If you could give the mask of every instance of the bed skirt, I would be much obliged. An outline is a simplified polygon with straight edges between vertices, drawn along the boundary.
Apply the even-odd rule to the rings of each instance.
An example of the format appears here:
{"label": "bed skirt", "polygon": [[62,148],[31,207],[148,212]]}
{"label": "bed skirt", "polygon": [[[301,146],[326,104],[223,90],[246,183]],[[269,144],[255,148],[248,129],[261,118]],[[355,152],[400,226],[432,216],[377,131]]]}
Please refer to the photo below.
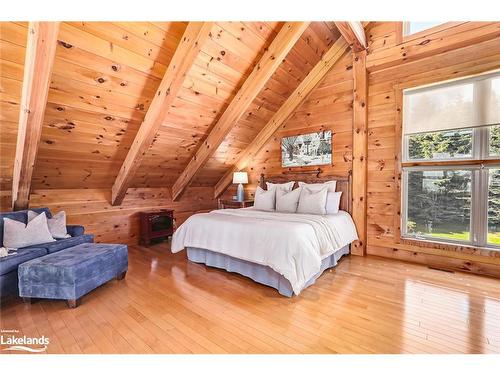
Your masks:
{"label": "bed skirt", "polygon": [[[280,294],[287,297],[292,297],[294,294],[290,282],[280,274],[269,267],[243,260],[219,253],[204,249],[187,247],[187,256],[190,261],[204,264],[208,266],[224,269],[229,272],[234,272],[250,278],[257,282],[271,287],[277,289]],[[336,266],[339,259],[344,255],[350,254],[350,248],[348,244],[322,261],[321,267],[320,271],[307,282],[303,289],[304,289],[315,283],[316,280],[325,270]]]}

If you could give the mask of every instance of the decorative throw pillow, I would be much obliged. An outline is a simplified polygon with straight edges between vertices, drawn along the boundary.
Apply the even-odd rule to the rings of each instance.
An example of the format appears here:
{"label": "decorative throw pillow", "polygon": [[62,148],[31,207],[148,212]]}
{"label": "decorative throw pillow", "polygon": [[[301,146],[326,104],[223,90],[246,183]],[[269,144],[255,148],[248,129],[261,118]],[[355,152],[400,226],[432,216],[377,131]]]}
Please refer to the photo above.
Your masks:
{"label": "decorative throw pillow", "polygon": [[288,192],[292,191],[293,187],[294,187],[295,181],[290,181],[290,182],[279,184],[272,183],[268,182],[266,182],[267,190],[269,190],[272,188],[280,189],[280,188]]}
{"label": "decorative throw pillow", "polygon": [[287,191],[281,187],[276,190],[276,212],[283,212],[296,213],[302,187],[291,191]]}
{"label": "decorative throw pillow", "polygon": [[310,214],[317,214],[322,215],[326,214],[326,201],[328,190],[327,186],[320,190],[316,191],[312,191],[308,188],[304,187],[301,190],[298,207],[297,209],[297,213]]}
{"label": "decorative throw pillow", "polygon": [[274,211],[275,209],[276,193],[276,189],[274,188],[267,190],[262,189],[259,185],[256,190],[254,198],[255,202],[254,203],[254,208],[258,210],[269,211]]}
{"label": "decorative throw pillow", "polygon": [[336,185],[337,181],[333,180],[332,181],[328,181],[324,183],[310,184],[302,182],[298,182],[300,188],[301,187],[306,187],[312,191],[317,191],[321,190],[326,187],[328,187],[328,191],[331,192],[335,192],[336,190]]}
{"label": "decorative throw pillow", "polygon": [[[51,218],[47,220],[49,230],[53,238],[58,239],[62,239],[72,237],[67,233],[66,222],[66,216],[65,211],[60,211],[55,215]],[[28,223],[36,217],[41,215],[29,209],[28,214]]]}
{"label": "decorative throw pillow", "polygon": [[331,193],[333,192],[329,192],[327,193],[326,206],[326,214],[335,214],[339,212],[340,204],[340,203],[342,192],[337,192]]}
{"label": "decorative throw pillow", "polygon": [[49,230],[47,222],[46,214],[42,213],[26,224],[18,221],[7,218],[3,218],[4,222],[4,234],[3,241],[6,248],[16,249],[39,244],[51,242],[55,241]]}

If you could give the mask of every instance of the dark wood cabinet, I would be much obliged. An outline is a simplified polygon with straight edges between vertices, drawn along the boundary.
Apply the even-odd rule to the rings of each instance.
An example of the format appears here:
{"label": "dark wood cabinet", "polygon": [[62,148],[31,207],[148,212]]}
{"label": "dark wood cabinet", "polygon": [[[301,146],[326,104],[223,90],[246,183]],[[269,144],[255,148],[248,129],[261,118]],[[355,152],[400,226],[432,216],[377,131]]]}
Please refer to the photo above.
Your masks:
{"label": "dark wood cabinet", "polygon": [[145,246],[149,246],[152,239],[167,237],[172,236],[175,230],[174,210],[161,210],[144,212],[140,212],[140,243]]}

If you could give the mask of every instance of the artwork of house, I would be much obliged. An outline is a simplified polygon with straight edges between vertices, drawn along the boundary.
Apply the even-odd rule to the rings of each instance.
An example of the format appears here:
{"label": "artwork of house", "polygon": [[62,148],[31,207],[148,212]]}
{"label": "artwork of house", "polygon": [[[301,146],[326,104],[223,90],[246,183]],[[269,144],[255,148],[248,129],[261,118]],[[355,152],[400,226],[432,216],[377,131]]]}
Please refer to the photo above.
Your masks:
{"label": "artwork of house", "polygon": [[282,152],[282,167],[294,167],[314,165],[324,165],[331,164],[332,160],[332,152],[331,131],[323,131],[295,136],[291,136],[282,138],[281,148]]}

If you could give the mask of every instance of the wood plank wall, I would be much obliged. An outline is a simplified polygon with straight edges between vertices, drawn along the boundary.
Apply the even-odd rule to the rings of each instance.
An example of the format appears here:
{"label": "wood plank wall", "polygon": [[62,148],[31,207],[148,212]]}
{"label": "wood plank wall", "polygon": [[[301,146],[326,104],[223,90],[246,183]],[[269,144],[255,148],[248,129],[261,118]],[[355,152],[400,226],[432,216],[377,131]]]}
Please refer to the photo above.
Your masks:
{"label": "wood plank wall", "polygon": [[[288,172],[281,167],[281,140],[283,136],[297,135],[325,130],[332,130],[333,158],[332,165],[320,166],[325,174],[347,175],[352,169],[352,130],[353,112],[352,108],[353,96],[352,56],[349,51],[333,68],[298,109],[282,126],[267,143],[253,160],[248,167],[249,177],[249,184],[245,186],[246,196],[253,196],[261,173],[270,175]],[[230,186],[222,197],[227,199],[232,197],[236,190],[235,186]],[[317,169],[318,165],[313,167],[293,168],[294,171]]]}
{"label": "wood plank wall", "polygon": [[[398,203],[400,198],[398,169],[397,165],[401,139],[399,130],[398,97],[401,87],[416,86],[456,78],[500,68],[500,34],[496,38],[456,49],[450,50],[443,46],[443,52],[385,69],[370,72],[369,79],[368,120],[368,168],[367,201],[368,226],[367,253],[385,257],[401,259],[447,269],[456,269],[485,274],[500,276],[500,253],[475,249],[436,245],[422,242],[410,244],[406,241],[399,238],[399,222]],[[395,21],[382,23],[371,23],[367,33],[372,61],[377,54],[386,54],[388,50],[399,42],[405,42],[398,33],[399,25]],[[453,27],[441,32],[442,36],[438,38],[429,37],[429,48],[436,48],[435,43],[446,43],[450,35],[457,35]],[[478,33],[492,25],[475,23],[474,32]],[[420,49],[427,43],[416,42],[421,44]]]}
{"label": "wood plank wall", "polygon": [[[111,193],[110,189],[46,189],[34,190],[30,197],[30,207],[49,207],[53,213],[66,210],[68,224],[75,224],[84,225],[87,233],[94,233],[96,242],[113,243],[125,243],[131,245],[137,244],[139,240],[139,212],[147,210],[172,209],[178,226],[194,213],[210,211],[216,207],[213,188],[209,187],[189,187],[179,201],[175,202],[171,201],[171,188],[130,188],[121,206],[114,206],[110,205]],[[0,211],[10,211],[10,192],[4,190],[0,196],[1,204]]]}

